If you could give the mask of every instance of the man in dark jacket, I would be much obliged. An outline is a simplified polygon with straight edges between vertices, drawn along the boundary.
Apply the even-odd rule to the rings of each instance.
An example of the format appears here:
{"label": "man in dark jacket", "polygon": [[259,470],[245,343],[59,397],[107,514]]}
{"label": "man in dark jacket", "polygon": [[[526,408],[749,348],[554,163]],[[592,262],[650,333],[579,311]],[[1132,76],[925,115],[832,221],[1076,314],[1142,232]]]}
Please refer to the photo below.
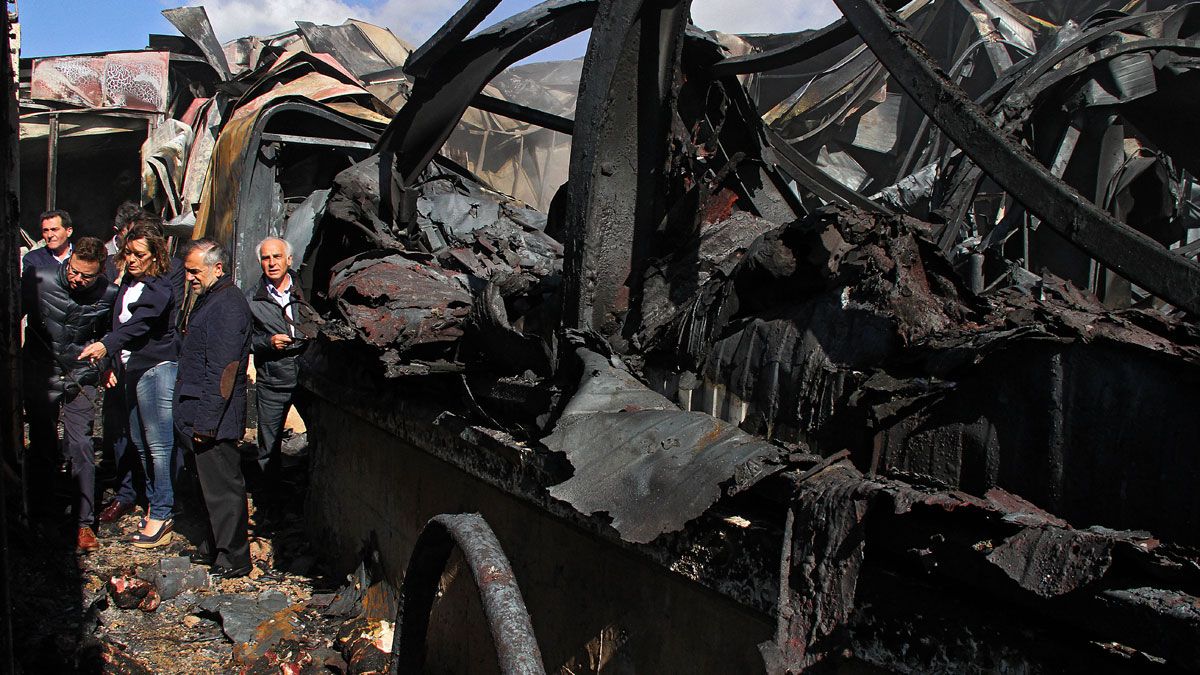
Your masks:
{"label": "man in dark jacket", "polygon": [[297,308],[304,299],[295,275],[290,269],[293,261],[291,245],[282,239],[272,237],[263,240],[257,247],[263,274],[258,284],[247,291],[253,322],[252,350],[256,371],[256,391],[259,465],[269,483],[276,479],[284,422],[297,388],[298,378],[297,356],[303,349],[303,340],[296,328],[299,318]]}
{"label": "man in dark jacket", "polygon": [[[27,273],[23,309],[29,321],[23,352],[26,411],[30,427],[30,451],[25,461],[28,495],[41,508],[48,507],[47,501],[53,494],[52,486],[55,464],[65,453],[75,483],[78,524],[77,547],[85,553],[99,548],[92,528],[95,484],[94,454],[89,429],[100,371],[97,364],[78,360],[80,351],[105,333],[118,290],[100,272],[105,257],[103,243],[96,238],[83,237],[62,266],[31,268]],[[57,448],[57,423],[61,419],[64,429],[63,454]]]}
{"label": "man in dark jacket", "polygon": [[229,255],[215,240],[205,238],[192,243],[183,261],[187,280],[198,297],[184,328],[174,398],[174,426],[180,444],[193,454],[210,528],[209,536],[197,552],[197,560],[211,565],[214,576],[226,578],[245,576],[250,570],[246,492],[237,444],[245,432],[246,378],[251,331],[251,314],[245,298],[227,274]]}
{"label": "man in dark jacket", "polygon": [[71,254],[72,246],[70,239],[73,232],[71,217],[65,210],[51,210],[41,214],[41,231],[47,246],[30,250],[22,259],[22,266],[24,270],[40,267],[57,267]]}

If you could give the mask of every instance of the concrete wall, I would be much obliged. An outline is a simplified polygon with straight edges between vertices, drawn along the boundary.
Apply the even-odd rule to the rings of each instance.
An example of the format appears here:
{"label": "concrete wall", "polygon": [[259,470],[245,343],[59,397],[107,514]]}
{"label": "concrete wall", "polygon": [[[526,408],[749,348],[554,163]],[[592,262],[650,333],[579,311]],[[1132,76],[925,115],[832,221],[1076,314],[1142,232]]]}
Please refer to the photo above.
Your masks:
{"label": "concrete wall", "polygon": [[[643,558],[566,523],[468,475],[321,398],[305,408],[313,470],[306,514],[314,540],[339,571],[355,567],[358,553],[374,532],[389,580],[398,585],[415,539],[426,521],[439,513],[480,512],[489,521],[510,559],[528,607],[548,671],[567,673],[753,673],[764,669],[756,645],[773,637],[772,622]],[[442,581],[445,593],[435,606],[430,629],[428,672],[495,672],[493,649],[472,579],[456,553]]]}

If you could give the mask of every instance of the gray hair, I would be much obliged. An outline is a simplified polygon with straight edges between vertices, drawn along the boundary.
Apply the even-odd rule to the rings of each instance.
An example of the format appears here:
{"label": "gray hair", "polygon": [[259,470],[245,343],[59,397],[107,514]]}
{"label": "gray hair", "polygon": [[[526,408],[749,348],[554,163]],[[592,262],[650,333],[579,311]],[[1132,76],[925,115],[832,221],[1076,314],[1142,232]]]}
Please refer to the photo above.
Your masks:
{"label": "gray hair", "polygon": [[293,256],[293,245],[284,238],[271,236],[265,238],[259,242],[256,248],[256,256],[261,259],[263,245],[271,241],[278,241],[283,243],[286,256],[290,257]]}
{"label": "gray hair", "polygon": [[230,264],[230,257],[227,249],[214,239],[207,237],[191,241],[185,253],[185,257],[196,251],[200,251],[204,254],[202,260],[203,264],[210,268],[220,263],[227,272]]}

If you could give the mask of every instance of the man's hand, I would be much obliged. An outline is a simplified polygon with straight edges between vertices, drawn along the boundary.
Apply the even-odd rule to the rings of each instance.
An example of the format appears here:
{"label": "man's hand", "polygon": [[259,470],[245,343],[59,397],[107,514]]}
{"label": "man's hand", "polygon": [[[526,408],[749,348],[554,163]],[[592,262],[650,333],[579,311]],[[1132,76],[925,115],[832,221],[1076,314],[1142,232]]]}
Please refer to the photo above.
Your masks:
{"label": "man's hand", "polygon": [[273,347],[278,350],[282,350],[289,346],[294,342],[292,338],[285,334],[276,334],[271,336],[270,340]]}
{"label": "man's hand", "polygon": [[87,360],[94,361],[104,357],[107,355],[107,350],[102,342],[95,342],[85,347],[82,351],[77,360]]}
{"label": "man's hand", "polygon": [[111,368],[101,375],[100,381],[104,388],[111,389],[117,386],[118,382],[116,374]]}

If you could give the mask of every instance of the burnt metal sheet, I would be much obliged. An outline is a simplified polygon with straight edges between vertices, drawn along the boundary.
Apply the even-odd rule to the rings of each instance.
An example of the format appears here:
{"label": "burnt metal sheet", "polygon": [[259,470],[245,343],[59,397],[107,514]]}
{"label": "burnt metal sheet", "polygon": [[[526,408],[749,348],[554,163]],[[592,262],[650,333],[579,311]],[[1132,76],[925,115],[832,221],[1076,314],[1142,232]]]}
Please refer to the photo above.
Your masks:
{"label": "burnt metal sheet", "polygon": [[175,119],[168,119],[153,130],[142,147],[142,198],[147,198],[159,209],[165,208],[168,217],[174,217],[190,210],[190,206],[185,209],[181,194],[188,152],[193,141],[193,132],[191,127]]}
{"label": "burnt metal sheet", "polygon": [[[253,246],[266,234],[271,223],[264,213],[244,208],[250,195],[256,190],[274,189],[274,179],[256,184],[249,179],[255,166],[261,163],[259,155],[260,136],[277,114],[288,112],[305,114],[312,122],[325,128],[324,136],[372,141],[377,137],[377,132],[356,119],[319,103],[321,99],[356,95],[368,96],[365,90],[316,72],[308,72],[300,77],[251,100],[234,110],[222,127],[212,150],[212,160],[205,175],[197,217],[196,236],[211,236],[231,245],[233,255],[248,276],[254,273]],[[253,223],[252,227],[238,227],[238,223]]]}
{"label": "burnt metal sheet", "polygon": [[462,323],[469,312],[471,297],[465,276],[430,264],[428,259],[420,260],[411,255],[369,253],[345,261],[330,283],[329,295],[349,324],[371,346],[404,351],[439,343],[452,343],[462,336]]}
{"label": "burnt metal sheet", "polygon": [[219,92],[198,107],[195,121],[193,125],[193,142],[187,157],[182,193],[182,198],[190,209],[198,205],[219,133],[224,121],[224,109],[229,97]]}
{"label": "burnt metal sheet", "polygon": [[[767,464],[786,453],[780,448],[750,436],[734,426],[704,414],[681,411],[665,397],[649,389],[624,368],[619,359],[579,345],[575,350],[583,371],[576,392],[572,395],[552,433],[541,441],[550,450],[564,453],[575,470],[572,478],[548,489],[552,497],[568,502],[583,514],[605,512],[612,517],[612,525],[626,542],[648,543],[663,533],[679,530],[689,521],[699,516],[722,495],[722,484],[730,483],[741,491],[774,470]],[[587,333],[569,339],[573,342],[588,341]]]}
{"label": "burnt metal sheet", "polygon": [[200,6],[188,6],[163,10],[161,14],[198,47],[209,65],[225,80],[231,79],[231,71],[223,48],[216,36],[204,7]]}
{"label": "burnt metal sheet", "polygon": [[322,52],[330,54],[357,76],[365,81],[370,75],[391,69],[402,64],[391,62],[379,52],[358,25],[351,23],[336,26],[318,25],[304,21],[297,21],[296,24],[313,52]]}
{"label": "burnt metal sheet", "polygon": [[568,502],[585,514],[604,512],[612,516],[612,525],[626,541],[647,543],[664,533],[681,529],[687,522],[703,514],[722,494],[721,485],[738,475],[742,486],[754,483],[766,471],[764,461],[777,458],[783,450],[743,432],[732,425],[705,414],[675,410],[631,410],[626,412],[596,413],[579,417],[565,415],[551,435],[542,440],[549,449],[565,453],[575,470],[574,477],[549,489],[551,496]]}
{"label": "burnt metal sheet", "polygon": [[[800,671],[841,651],[861,593],[859,585],[873,563],[920,570],[922,594],[928,593],[929,584],[954,584],[960,593],[982,593],[1014,599],[1025,621],[1048,620],[1055,630],[1077,630],[1095,640],[1120,639],[1124,644],[1168,657],[1175,666],[1188,667],[1195,663],[1196,597],[1181,589],[1184,580],[1163,581],[1161,543],[1145,532],[1109,530],[1095,527],[1080,531],[1010,494],[992,491],[986,499],[960,492],[917,487],[898,480],[865,478],[845,461],[800,474],[786,474],[797,486],[782,554],[783,575],[775,641],[761,646],[769,672]],[[1143,566],[1121,568],[1116,559],[1143,559]],[[864,565],[864,544],[872,551]],[[889,585],[897,582],[896,576],[884,576]],[[1158,588],[1142,586],[1155,578]]]}
{"label": "burnt metal sheet", "polygon": [[[550,0],[467,38],[463,34],[484,18],[474,14],[484,11],[475,7],[486,3],[469,3],[437,34],[413,54],[407,67],[416,78],[410,97],[381,137],[378,147],[384,158],[379,167],[387,173],[381,179],[380,219],[411,224],[413,195],[406,192],[443,145],[472,101],[489,81],[507,66],[587,28],[595,11],[595,0]],[[453,55],[439,61],[427,73],[422,65],[428,62],[424,55],[443,53]]]}
{"label": "burnt metal sheet", "polygon": [[70,56],[35,59],[31,75],[30,94],[34,100],[52,100],[90,108],[123,108],[161,113],[167,110],[169,93],[168,70],[170,56],[169,52],[118,52],[94,56]]}

